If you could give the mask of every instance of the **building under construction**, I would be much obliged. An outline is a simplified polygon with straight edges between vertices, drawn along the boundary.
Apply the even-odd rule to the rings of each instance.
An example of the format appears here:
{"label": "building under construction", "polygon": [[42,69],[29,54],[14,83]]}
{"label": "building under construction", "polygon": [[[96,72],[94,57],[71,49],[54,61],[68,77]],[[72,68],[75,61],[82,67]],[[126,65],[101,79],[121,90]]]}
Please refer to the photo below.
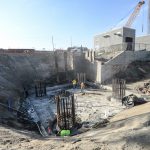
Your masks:
{"label": "building under construction", "polygon": [[[134,137],[130,138],[121,132],[131,131],[135,130],[139,133],[138,137],[142,137],[146,141],[143,135],[145,130],[149,132],[149,120],[146,120],[149,116],[147,109],[149,109],[150,93],[150,82],[148,81],[150,78],[150,36],[136,37],[136,29],[132,29],[131,26],[141,8],[146,2],[143,0],[138,3],[133,12],[124,26],[120,28],[111,30],[107,32],[94,36],[94,49],[90,50],[81,46],[81,48],[74,47],[67,50],[43,51],[39,51],[32,49],[0,49],[0,125],[9,125],[15,128],[19,128],[37,131],[43,137],[63,136],[65,141],[65,136],[74,136],[75,138],[68,138],[65,142],[69,142],[73,145],[85,138],[89,140],[86,144],[90,141],[94,145],[98,143],[99,137],[93,140],[99,133],[102,136],[100,140],[107,139],[104,143],[104,149],[107,148],[107,142],[108,138],[104,136],[105,130],[109,133],[113,130],[119,129],[119,133],[123,134],[123,142],[129,143]],[[135,109],[132,113],[132,107],[140,104],[144,104],[147,112],[142,111],[144,116],[146,112],[146,117],[136,116],[136,113],[140,113]],[[115,137],[119,137],[118,131],[116,131],[117,135],[112,134],[111,140]],[[55,137],[58,145],[60,146],[61,139]],[[116,119],[117,114],[121,114],[122,112],[126,114]],[[142,83],[144,87],[134,87],[135,85],[140,84]],[[85,133],[78,139],[76,139],[78,134]],[[125,118],[127,115],[129,110],[130,119]],[[11,148],[10,144],[5,144],[1,143],[9,148]],[[135,124],[137,120],[142,120],[142,122]],[[147,83],[143,83],[143,79],[147,79]],[[144,127],[144,131],[137,131],[143,127]],[[123,149],[129,148],[122,145]],[[125,128],[128,124],[132,126]],[[116,145],[117,141],[112,141]],[[139,140],[137,137],[134,141]],[[75,80],[75,84],[74,86],[73,80]],[[42,141],[44,143],[47,138]],[[56,149],[61,148],[56,146]],[[90,148],[96,149],[97,147]],[[83,86],[81,88],[81,82]]]}

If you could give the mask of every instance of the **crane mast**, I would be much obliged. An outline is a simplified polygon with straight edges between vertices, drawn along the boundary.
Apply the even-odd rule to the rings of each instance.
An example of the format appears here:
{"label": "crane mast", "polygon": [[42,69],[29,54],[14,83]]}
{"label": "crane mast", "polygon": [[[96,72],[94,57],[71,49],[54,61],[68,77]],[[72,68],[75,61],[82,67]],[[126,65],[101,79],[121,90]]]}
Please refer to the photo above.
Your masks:
{"label": "crane mast", "polygon": [[145,3],[145,1],[143,0],[139,2],[135,8],[133,12],[129,18],[125,25],[125,27],[131,27],[131,26],[139,13],[141,8]]}

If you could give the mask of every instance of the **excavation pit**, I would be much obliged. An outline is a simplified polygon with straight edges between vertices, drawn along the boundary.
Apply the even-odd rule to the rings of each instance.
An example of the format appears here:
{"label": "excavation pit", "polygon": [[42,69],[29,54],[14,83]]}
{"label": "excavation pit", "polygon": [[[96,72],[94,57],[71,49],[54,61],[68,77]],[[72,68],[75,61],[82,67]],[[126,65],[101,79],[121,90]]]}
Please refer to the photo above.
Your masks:
{"label": "excavation pit", "polygon": [[108,90],[101,90],[95,89],[88,87],[84,90],[85,94],[82,94],[80,88],[72,89],[69,84],[67,88],[66,84],[64,89],[62,85],[55,87],[47,87],[47,95],[42,97],[36,97],[35,94],[30,95],[22,104],[20,108],[21,113],[25,109],[26,116],[30,121],[35,123],[40,134],[45,137],[53,135],[58,135],[61,130],[71,130],[73,135],[77,134],[82,133],[93,128],[104,127],[108,122],[109,118],[113,116],[123,110],[124,108],[121,103],[122,102],[116,101],[111,101],[108,97],[112,96],[112,92]]}

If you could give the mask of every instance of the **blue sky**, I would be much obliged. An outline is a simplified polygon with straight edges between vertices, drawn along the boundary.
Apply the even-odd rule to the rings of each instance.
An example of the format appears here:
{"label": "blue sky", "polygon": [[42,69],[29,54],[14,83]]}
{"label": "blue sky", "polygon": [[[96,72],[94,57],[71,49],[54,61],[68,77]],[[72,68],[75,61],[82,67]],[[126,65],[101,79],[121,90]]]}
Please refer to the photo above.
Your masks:
{"label": "blue sky", "polygon": [[[98,34],[105,31],[109,30],[116,25],[122,26],[127,19],[127,18],[123,20],[121,24],[117,24],[121,21],[121,19],[128,16],[131,11],[137,4],[140,0],[76,0],[0,0],[0,48],[28,48],[43,49],[52,50],[52,36],[53,36],[55,48],[65,48],[71,46],[71,36],[72,38],[72,46],[86,46],[93,49],[93,39],[94,35]],[[146,34],[147,28],[147,3],[142,9],[140,14],[134,23],[132,27],[137,29],[137,35],[142,35]],[[144,25],[144,32],[142,32],[142,22]]]}

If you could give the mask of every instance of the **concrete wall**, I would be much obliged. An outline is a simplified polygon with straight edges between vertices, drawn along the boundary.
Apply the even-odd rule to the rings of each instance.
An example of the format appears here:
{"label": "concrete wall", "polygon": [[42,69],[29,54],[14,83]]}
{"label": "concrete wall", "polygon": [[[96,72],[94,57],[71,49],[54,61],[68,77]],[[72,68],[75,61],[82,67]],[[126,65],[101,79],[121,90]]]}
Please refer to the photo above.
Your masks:
{"label": "concrete wall", "polygon": [[150,52],[148,51],[125,51],[123,52],[111,60],[107,62],[103,65],[102,65],[100,69],[101,69],[101,83],[102,83],[108,80],[114,76],[112,75],[114,75],[119,72],[122,71],[124,71],[128,65],[132,62],[137,60],[144,61],[150,61]]}
{"label": "concrete wall", "polygon": [[135,42],[135,29],[134,29],[123,27],[123,35],[122,33],[123,37],[123,42],[127,42],[125,41],[126,37],[130,37],[133,38],[133,45]]}
{"label": "concrete wall", "polygon": [[[94,48],[98,49],[102,47],[109,47],[110,45],[114,45],[122,43],[123,40],[121,36],[117,36],[113,34],[119,32],[122,34],[123,34],[123,32],[122,28],[120,29],[114,30],[101,34],[94,37]],[[108,34],[108,38],[107,36]]]}
{"label": "concrete wall", "polygon": [[103,63],[100,61],[98,61],[94,60],[92,52],[86,52],[85,56],[85,60],[83,62],[82,60],[83,67],[84,65],[83,72],[85,72],[86,73],[87,79],[91,81],[100,83],[104,83],[111,79],[115,74],[121,71],[125,71],[125,70],[129,64],[137,60],[142,61],[150,61],[150,51],[124,51],[120,53],[112,59],[111,59],[105,63]]}
{"label": "concrete wall", "polygon": [[84,71],[86,74],[86,75],[87,80],[94,81],[92,82],[96,81],[96,77],[97,71],[98,70],[97,67],[97,62],[96,61],[92,62],[91,62],[88,60],[86,60],[85,63],[86,65],[84,69],[86,70]]}
{"label": "concrete wall", "polygon": [[87,62],[88,66],[87,64],[88,68],[86,71],[85,70],[87,77],[87,79],[93,82],[97,82],[100,83],[101,81],[101,66],[102,66],[100,61],[93,61],[95,62],[90,63],[92,62]]}
{"label": "concrete wall", "polygon": [[[62,53],[62,49],[61,51],[57,51],[55,52],[56,56],[56,58],[58,66],[58,72],[65,72],[67,68],[68,71],[69,70],[73,70],[73,54],[69,52],[63,51]],[[54,61],[54,58],[53,59]]]}
{"label": "concrete wall", "polygon": [[150,51],[150,35],[146,35],[148,36],[144,36],[136,37],[135,42],[136,43],[135,46],[135,50],[140,50],[145,49]]}
{"label": "concrete wall", "polygon": [[83,63],[82,61],[83,66],[83,70],[82,71],[86,73],[86,76],[87,80],[95,82],[95,81],[100,82],[101,76],[101,71],[100,73],[101,69],[101,62],[99,61],[95,61],[94,58],[95,52],[93,51],[88,51],[85,53],[85,57]]}
{"label": "concrete wall", "polygon": [[133,44],[135,41],[135,30],[130,28],[123,27],[123,28],[118,29],[109,31],[105,33],[98,35],[97,34],[94,38],[94,47],[97,51],[98,50],[101,48],[106,47],[110,47],[112,45],[124,44],[122,43],[125,42],[125,38],[128,37],[134,38],[133,39]]}

